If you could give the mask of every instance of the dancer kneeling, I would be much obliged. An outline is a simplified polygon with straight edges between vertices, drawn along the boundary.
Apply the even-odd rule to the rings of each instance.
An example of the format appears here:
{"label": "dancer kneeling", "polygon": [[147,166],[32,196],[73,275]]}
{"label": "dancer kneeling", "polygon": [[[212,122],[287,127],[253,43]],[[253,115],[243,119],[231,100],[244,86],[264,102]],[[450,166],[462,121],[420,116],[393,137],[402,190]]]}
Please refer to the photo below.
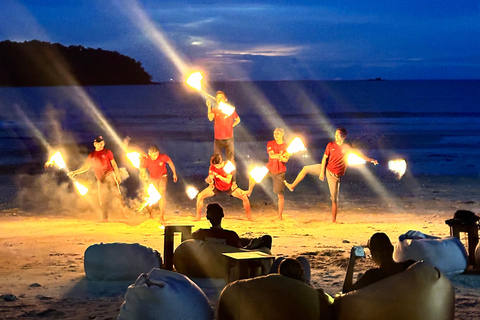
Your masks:
{"label": "dancer kneeling", "polygon": [[250,203],[246,192],[238,187],[232,180],[232,173],[227,173],[224,168],[226,164],[223,160],[221,155],[216,154],[211,157],[210,163],[209,174],[205,180],[210,185],[197,195],[196,212],[196,216],[195,220],[200,220],[202,208],[204,203],[204,199],[211,197],[222,192],[226,192],[232,196],[242,200],[246,215],[248,220],[252,220],[250,208]]}

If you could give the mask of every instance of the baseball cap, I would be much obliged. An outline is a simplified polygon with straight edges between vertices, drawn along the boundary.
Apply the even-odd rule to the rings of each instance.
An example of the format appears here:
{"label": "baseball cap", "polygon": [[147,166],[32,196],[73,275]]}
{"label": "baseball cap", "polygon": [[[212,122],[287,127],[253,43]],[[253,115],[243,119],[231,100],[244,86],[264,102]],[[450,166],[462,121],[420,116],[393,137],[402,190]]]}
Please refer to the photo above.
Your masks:
{"label": "baseball cap", "polygon": [[103,136],[100,135],[98,136],[94,139],[95,140],[93,141],[98,143],[104,141]]}

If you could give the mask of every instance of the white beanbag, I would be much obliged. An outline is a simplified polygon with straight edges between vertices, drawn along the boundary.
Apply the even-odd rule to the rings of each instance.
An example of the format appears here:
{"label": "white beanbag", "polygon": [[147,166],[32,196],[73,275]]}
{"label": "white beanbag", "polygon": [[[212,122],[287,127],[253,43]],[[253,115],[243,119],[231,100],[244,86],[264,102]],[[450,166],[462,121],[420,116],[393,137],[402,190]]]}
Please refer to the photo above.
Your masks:
{"label": "white beanbag", "polygon": [[399,262],[411,259],[417,261],[425,261],[438,268],[443,273],[447,275],[452,275],[464,272],[467,266],[468,256],[465,248],[459,239],[455,237],[451,237],[441,238],[425,235],[419,232],[414,232],[410,231],[405,234],[400,236],[398,241],[395,245],[393,257],[395,261]]}
{"label": "white beanbag", "polygon": [[455,298],[454,289],[450,281],[436,268],[425,262],[417,262],[404,271],[369,285],[361,289],[336,297],[334,301],[335,315],[336,320],[420,320],[454,320]]}
{"label": "white beanbag", "polygon": [[153,268],[160,268],[162,263],[160,255],[157,251],[139,244],[115,243],[104,244],[100,243],[88,247],[85,252],[84,257],[84,267],[87,279],[92,280],[111,280],[109,281],[126,280],[134,281],[142,273],[148,272]]}
{"label": "white beanbag", "polygon": [[140,275],[134,284],[128,287],[124,302],[121,307],[118,320],[152,320],[156,319],[171,320],[212,320],[214,317],[214,313],[205,294],[201,291],[199,287],[185,276],[171,271],[154,268],[149,273]]}

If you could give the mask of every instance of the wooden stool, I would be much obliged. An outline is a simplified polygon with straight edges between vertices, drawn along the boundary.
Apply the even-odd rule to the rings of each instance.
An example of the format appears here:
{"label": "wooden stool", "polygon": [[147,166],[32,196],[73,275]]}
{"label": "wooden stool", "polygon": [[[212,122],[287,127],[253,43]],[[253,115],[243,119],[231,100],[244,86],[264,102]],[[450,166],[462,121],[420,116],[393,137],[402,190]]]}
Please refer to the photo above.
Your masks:
{"label": "wooden stool", "polygon": [[194,225],[166,225],[164,235],[164,269],[169,270],[173,270],[173,264],[174,242],[174,236],[175,232],[181,232],[181,241],[183,242],[191,237],[191,230]]}
{"label": "wooden stool", "polygon": [[[229,283],[241,279],[245,279],[257,276],[256,269],[260,267],[260,275],[266,275],[269,271],[266,266],[269,265],[267,260],[273,261],[275,256],[267,254],[263,252],[259,251],[241,251],[243,252],[223,253],[223,255],[228,259],[227,270],[227,277],[226,282]],[[232,276],[231,268],[235,268]]]}

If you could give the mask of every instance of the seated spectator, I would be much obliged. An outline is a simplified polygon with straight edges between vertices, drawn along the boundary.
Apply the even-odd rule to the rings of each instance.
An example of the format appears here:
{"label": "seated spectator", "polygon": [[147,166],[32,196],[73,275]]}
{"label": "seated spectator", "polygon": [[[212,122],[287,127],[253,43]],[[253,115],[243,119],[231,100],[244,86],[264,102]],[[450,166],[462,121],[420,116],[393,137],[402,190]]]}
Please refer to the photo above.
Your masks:
{"label": "seated spectator", "polygon": [[388,236],[384,233],[375,233],[370,239],[367,245],[371,252],[372,260],[380,267],[366,271],[364,275],[353,285],[353,276],[355,261],[361,256],[355,255],[356,247],[352,248],[343,289],[344,293],[360,289],[388,277],[406,270],[409,266],[415,263],[414,259],[401,262],[395,262],[393,259],[393,254],[394,248]]}
{"label": "seated spectator", "polygon": [[221,243],[235,247],[248,249],[250,250],[265,247],[271,249],[272,240],[271,236],[267,235],[253,239],[241,239],[235,231],[223,229],[221,223],[224,216],[223,208],[217,203],[211,203],[207,205],[206,216],[211,225],[211,229],[200,229],[192,233],[192,239],[207,241]]}
{"label": "seated spectator", "polygon": [[310,284],[311,273],[310,266],[309,262],[307,258],[303,256],[299,256],[295,258],[288,258],[280,257],[275,259],[271,267],[270,273],[279,273],[285,276],[299,280],[304,282]]}

